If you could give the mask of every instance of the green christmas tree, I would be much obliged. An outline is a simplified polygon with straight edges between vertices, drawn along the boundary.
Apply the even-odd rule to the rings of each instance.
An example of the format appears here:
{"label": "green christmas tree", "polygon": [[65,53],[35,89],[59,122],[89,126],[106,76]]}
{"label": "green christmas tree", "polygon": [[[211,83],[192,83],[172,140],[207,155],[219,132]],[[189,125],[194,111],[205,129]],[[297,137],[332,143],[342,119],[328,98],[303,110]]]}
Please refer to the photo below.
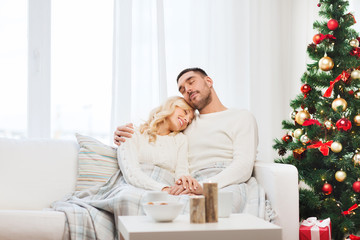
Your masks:
{"label": "green christmas tree", "polygon": [[282,121],[283,128],[287,133],[280,139],[275,139],[274,147],[281,157],[275,162],[291,164],[297,167],[299,174],[299,181],[304,187],[300,187],[300,218],[316,217],[321,220],[330,217],[332,226],[332,238],[337,239],[343,239],[351,234],[357,234],[360,230],[360,89],[360,61],[359,34],[350,27],[356,23],[354,15],[346,11],[349,5],[348,1],[342,0],[321,0],[318,4],[321,21],[315,21],[313,27],[317,32],[307,50],[308,55],[312,59],[301,79],[302,85],[298,96],[291,101],[290,105],[294,110],[290,115],[291,119]]}

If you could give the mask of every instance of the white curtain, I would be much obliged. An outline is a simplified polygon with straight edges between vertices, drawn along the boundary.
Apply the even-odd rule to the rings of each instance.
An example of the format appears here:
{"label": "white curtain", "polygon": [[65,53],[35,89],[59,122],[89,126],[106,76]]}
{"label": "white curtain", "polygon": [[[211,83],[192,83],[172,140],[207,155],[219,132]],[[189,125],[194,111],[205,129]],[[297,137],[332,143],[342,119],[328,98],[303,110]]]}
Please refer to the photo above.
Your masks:
{"label": "white curtain", "polygon": [[[305,71],[307,62],[306,47],[310,44],[315,33],[311,27],[318,13],[317,1],[311,0],[188,0],[115,0],[114,59],[114,79],[112,129],[127,122],[140,123],[140,119],[146,119],[148,112],[168,96],[179,95],[176,83],[176,76],[182,69],[190,67],[201,67],[213,78],[215,89],[223,103],[228,107],[249,109],[255,116],[259,127],[259,148],[258,159],[262,161],[271,161],[279,155],[272,149],[273,139],[281,137],[285,134],[280,121],[289,118],[289,114],[292,110],[288,104],[300,91],[300,78]],[[357,8],[360,15],[360,5],[353,0],[350,11]]]}

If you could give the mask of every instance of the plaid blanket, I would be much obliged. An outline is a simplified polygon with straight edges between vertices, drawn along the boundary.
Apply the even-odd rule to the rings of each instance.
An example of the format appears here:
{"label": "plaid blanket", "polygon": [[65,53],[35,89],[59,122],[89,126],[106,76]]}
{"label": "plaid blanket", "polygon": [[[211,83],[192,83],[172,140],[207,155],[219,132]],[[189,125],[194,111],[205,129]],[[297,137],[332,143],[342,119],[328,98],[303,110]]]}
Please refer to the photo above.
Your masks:
{"label": "plaid blanket", "polygon": [[[123,215],[144,215],[141,203],[145,203],[147,190],[137,188],[126,183],[119,169],[109,180],[105,185],[75,192],[61,200],[53,203],[50,210],[60,211],[64,212],[67,218],[65,239],[79,240],[80,239],[99,239],[103,240],[114,239],[118,239],[117,222],[118,216]],[[245,183],[229,186],[219,190],[222,191],[233,191],[233,213],[248,213],[265,219],[265,194],[262,188],[257,184],[256,180],[252,177]],[[174,185],[174,179],[173,174],[156,166],[147,165],[143,165],[142,170],[154,179],[160,182],[170,185]],[[205,179],[218,173],[223,169],[222,167],[200,170],[193,176],[199,181]],[[177,201],[185,203],[181,214],[185,214],[189,212],[189,195],[171,196],[171,200]]]}

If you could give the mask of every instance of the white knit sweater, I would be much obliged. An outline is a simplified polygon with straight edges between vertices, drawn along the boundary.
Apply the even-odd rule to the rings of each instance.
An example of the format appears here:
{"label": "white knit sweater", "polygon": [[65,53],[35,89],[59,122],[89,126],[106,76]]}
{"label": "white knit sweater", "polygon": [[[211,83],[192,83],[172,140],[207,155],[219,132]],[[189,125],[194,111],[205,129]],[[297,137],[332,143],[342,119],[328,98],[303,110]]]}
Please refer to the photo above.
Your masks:
{"label": "white knit sweater", "polygon": [[241,183],[247,181],[251,176],[257,152],[258,137],[256,120],[250,112],[246,110],[228,109],[224,111],[206,114],[201,114],[196,117],[190,126],[186,129],[185,133],[188,137],[189,149],[188,155],[189,159],[189,169],[191,174],[199,170],[203,169],[216,167],[223,164],[228,165],[223,171],[215,176],[205,180],[201,183],[209,181],[218,183],[218,187],[222,188],[231,184]]}
{"label": "white knit sweater", "polygon": [[135,129],[135,133],[123,143],[121,145],[118,149],[119,166],[126,181],[133,186],[149,190],[155,190],[159,191],[167,185],[158,182],[145,174],[141,169],[141,164],[151,164],[167,170],[173,173],[176,180],[181,176],[185,175],[189,175],[188,166],[188,160],[187,156],[188,148],[187,138],[184,134],[180,133],[174,136],[167,135],[163,136],[158,135],[155,143],[153,142],[149,143],[147,135],[140,133],[138,129]]}

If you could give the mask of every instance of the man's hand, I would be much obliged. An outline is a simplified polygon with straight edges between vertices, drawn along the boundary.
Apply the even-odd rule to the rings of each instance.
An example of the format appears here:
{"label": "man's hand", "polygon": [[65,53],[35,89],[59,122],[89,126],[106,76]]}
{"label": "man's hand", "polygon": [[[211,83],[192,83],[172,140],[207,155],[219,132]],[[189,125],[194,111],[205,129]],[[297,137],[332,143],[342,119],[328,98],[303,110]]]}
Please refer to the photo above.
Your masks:
{"label": "man's hand", "polygon": [[120,126],[119,125],[114,133],[114,143],[119,146],[121,145],[121,142],[125,142],[127,140],[124,138],[131,138],[133,133],[134,133],[134,128],[132,123],[128,123],[128,124]]}
{"label": "man's hand", "polygon": [[185,191],[188,189],[184,189],[182,185],[173,185],[175,186],[171,186],[169,191],[168,193],[172,195],[176,195],[185,194],[189,191]]}
{"label": "man's hand", "polygon": [[161,189],[163,190],[160,191],[168,192],[166,193],[170,194],[170,191],[171,187],[167,186]]}

